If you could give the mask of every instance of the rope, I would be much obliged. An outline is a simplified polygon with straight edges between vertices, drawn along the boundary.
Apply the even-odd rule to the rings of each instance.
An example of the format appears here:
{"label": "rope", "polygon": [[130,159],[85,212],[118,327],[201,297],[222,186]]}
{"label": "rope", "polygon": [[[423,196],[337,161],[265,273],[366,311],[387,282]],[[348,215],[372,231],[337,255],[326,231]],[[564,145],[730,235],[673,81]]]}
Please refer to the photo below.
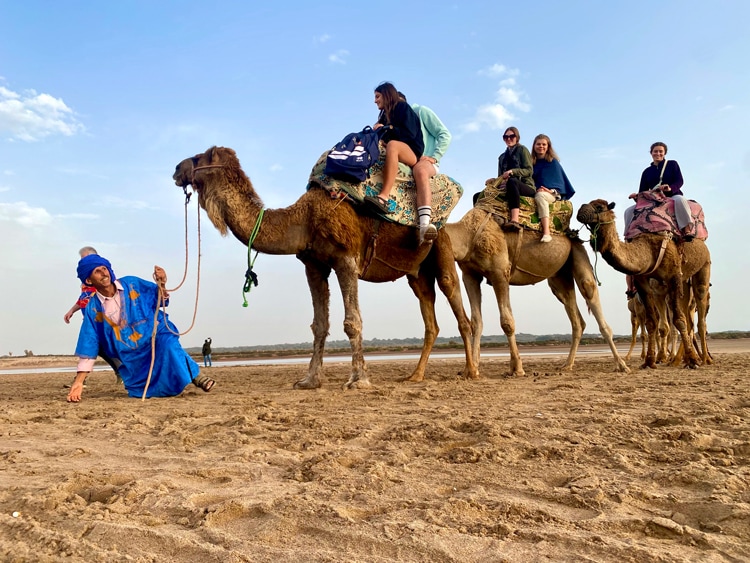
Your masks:
{"label": "rope", "polygon": [[251,258],[252,250],[252,246],[260,230],[260,228],[265,211],[265,209],[261,208],[252,231],[248,240],[248,268],[245,275],[245,282],[243,286],[243,307],[248,307],[248,302],[246,296],[250,291],[253,285],[258,286],[258,278],[253,269],[254,262],[258,255],[258,251],[256,251],[255,256]]}
{"label": "rope", "polygon": [[170,292],[178,290],[184,283],[187,277],[189,257],[189,247],[187,207],[191,196],[186,192],[184,221],[185,225],[185,265],[183,278],[179,284],[173,289],[167,290],[164,283],[160,283],[156,280],[159,287],[159,295],[155,309],[153,320],[153,326],[151,338],[151,359],[147,379],[142,396],[142,401],[145,401],[152,375],[156,352],[155,348],[156,340],[158,314],[160,309],[164,312],[165,321],[165,325],[168,330],[179,337],[190,332],[194,326],[197,314],[200,282],[201,252],[200,254],[201,242],[200,206],[197,206],[197,247],[198,251],[197,266],[197,277],[195,302],[191,325],[187,330],[181,333],[172,330],[166,320],[166,301]]}

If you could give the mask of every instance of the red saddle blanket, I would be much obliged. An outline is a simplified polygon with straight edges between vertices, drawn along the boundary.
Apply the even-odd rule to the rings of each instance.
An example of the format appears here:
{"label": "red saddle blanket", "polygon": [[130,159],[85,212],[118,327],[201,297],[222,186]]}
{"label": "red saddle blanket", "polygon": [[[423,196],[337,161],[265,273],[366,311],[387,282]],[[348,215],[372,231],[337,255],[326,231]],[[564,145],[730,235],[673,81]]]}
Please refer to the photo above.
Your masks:
{"label": "red saddle blanket", "polygon": [[[677,225],[674,212],[674,200],[657,190],[653,190],[630,195],[636,202],[632,220],[624,235],[625,240],[630,240],[643,233],[671,232],[677,237],[682,237],[683,235]],[[688,200],[692,217],[693,229],[686,229],[685,235],[689,235],[705,241],[709,235],[705,224],[704,213],[701,205],[693,200]]]}

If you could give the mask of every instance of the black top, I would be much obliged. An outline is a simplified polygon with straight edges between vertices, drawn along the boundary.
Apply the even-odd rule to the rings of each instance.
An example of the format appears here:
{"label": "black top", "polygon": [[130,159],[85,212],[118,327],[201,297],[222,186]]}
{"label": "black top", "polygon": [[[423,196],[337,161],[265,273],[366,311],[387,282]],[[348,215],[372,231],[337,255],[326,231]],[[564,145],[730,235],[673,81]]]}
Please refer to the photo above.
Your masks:
{"label": "black top", "polygon": [[424,142],[422,134],[421,123],[419,117],[413,109],[405,102],[401,101],[396,104],[391,113],[390,122],[386,122],[384,112],[378,121],[388,128],[381,138],[386,143],[391,140],[396,140],[406,143],[412,150],[418,159],[424,154]]}

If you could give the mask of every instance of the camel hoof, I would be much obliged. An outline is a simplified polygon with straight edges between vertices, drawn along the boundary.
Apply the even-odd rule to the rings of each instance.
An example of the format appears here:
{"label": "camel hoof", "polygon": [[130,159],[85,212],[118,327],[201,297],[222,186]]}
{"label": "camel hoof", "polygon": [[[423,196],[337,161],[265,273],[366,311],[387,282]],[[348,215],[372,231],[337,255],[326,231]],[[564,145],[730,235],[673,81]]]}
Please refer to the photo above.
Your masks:
{"label": "camel hoof", "polygon": [[317,389],[321,387],[321,381],[312,381],[308,379],[304,379],[298,381],[294,383],[293,388],[297,390],[302,390]]}
{"label": "camel hoof", "polygon": [[482,379],[478,370],[465,370],[460,374],[464,379],[471,380],[477,380]]}
{"label": "camel hoof", "polygon": [[399,382],[405,382],[418,383],[424,381],[424,374],[419,374],[415,373],[410,376],[406,377],[400,379]]}

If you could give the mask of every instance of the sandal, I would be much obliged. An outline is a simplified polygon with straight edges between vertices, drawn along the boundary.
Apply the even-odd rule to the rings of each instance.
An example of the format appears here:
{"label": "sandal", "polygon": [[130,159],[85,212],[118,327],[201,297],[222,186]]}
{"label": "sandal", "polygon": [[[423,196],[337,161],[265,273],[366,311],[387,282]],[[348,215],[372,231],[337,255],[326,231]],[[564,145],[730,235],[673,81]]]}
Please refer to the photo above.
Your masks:
{"label": "sandal", "polygon": [[508,221],[501,226],[502,230],[509,232],[517,232],[522,230],[522,226],[519,222],[515,221]]}
{"label": "sandal", "polygon": [[366,196],[363,201],[371,207],[375,209],[379,212],[385,214],[389,214],[390,210],[388,206],[388,201],[383,198],[379,196]]}
{"label": "sandal", "polygon": [[193,379],[192,383],[201,389],[205,392],[211,391],[216,381],[205,375],[201,375],[194,379]]}

